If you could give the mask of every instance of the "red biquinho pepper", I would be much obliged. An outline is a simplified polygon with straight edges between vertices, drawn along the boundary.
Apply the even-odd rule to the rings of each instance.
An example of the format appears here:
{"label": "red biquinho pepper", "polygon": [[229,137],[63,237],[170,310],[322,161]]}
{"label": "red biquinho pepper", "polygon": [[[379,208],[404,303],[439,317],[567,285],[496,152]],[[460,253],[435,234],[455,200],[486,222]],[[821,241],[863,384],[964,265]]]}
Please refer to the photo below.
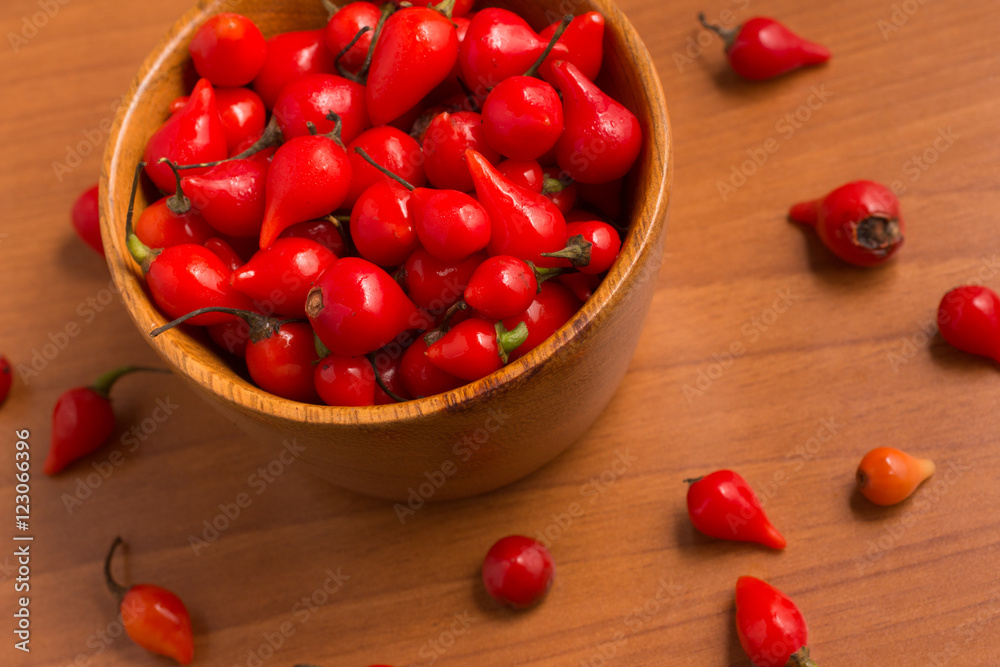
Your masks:
{"label": "red biquinho pepper", "polygon": [[989,357],[1000,363],[1000,296],[990,288],[974,285],[967,285],[952,289],[943,297],[939,305],[937,320],[938,327],[942,336],[948,343],[961,350],[974,354]]}
{"label": "red biquinho pepper", "polygon": [[491,322],[477,317],[459,323],[429,345],[426,354],[429,361],[439,369],[470,382],[486,376],[498,370],[508,363],[510,354],[528,338],[528,327],[522,322],[515,329],[508,331],[501,322]]}
{"label": "red biquinho pepper", "polygon": [[106,557],[104,570],[107,586],[118,599],[123,628],[133,641],[146,650],[172,658],[182,665],[188,665],[193,659],[193,640],[189,613],[181,600],[173,593],[161,587],[149,584],[139,584],[126,588],[115,581],[110,572],[112,558],[118,546],[124,543],[121,537],[116,537]]}
{"label": "red biquinho pepper", "polygon": [[699,19],[706,28],[718,34],[724,41],[726,54],[731,66],[736,73],[749,80],[766,80],[805,66],[820,64],[830,59],[830,51],[822,45],[802,39],[776,20],[764,17],[754,17],[732,31],[707,23],[704,14],[699,14]]}
{"label": "red biquinho pepper", "polygon": [[808,632],[804,618],[795,603],[785,594],[761,580],[750,576],[742,576],[736,582],[736,624],[739,641],[755,667],[818,667],[810,657],[807,646]]}
{"label": "red biquinho pepper", "polygon": [[790,208],[789,217],[794,221],[814,227],[824,245],[842,259],[852,264],[868,267],[878,265],[890,259],[902,246],[904,239],[904,225],[900,215],[899,200],[887,186],[871,181],[855,181],[839,187],[821,199],[799,203]]}
{"label": "red biquinho pepper", "polygon": [[692,523],[699,531],[711,537],[729,540],[755,542],[774,549],[783,549],[786,545],[786,540],[769,521],[754,491],[741,476],[731,470],[719,470],[703,477],[685,481],[690,483],[687,496],[688,513]]}
{"label": "red biquinho pepper", "polygon": [[54,475],[72,463],[98,449],[109,439],[115,428],[115,417],[109,397],[111,388],[121,377],[137,371],[168,372],[162,369],[127,366],[110,372],[98,378],[93,385],[69,389],[60,396],[53,410],[51,445],[43,466],[43,472],[48,475]]}

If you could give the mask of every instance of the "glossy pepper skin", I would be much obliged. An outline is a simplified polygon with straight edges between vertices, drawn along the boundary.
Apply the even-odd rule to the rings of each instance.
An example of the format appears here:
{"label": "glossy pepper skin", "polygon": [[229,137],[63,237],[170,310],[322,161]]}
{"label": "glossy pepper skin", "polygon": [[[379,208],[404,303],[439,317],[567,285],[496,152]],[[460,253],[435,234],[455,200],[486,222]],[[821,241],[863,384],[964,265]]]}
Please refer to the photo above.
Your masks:
{"label": "glossy pepper skin", "polygon": [[466,381],[437,367],[428,359],[427,352],[428,347],[423,336],[418,336],[415,342],[408,348],[402,357],[399,370],[403,386],[410,395],[417,398],[435,395],[446,392],[464,385]]}
{"label": "glossy pepper skin", "polygon": [[79,237],[88,245],[101,255],[105,255],[102,238],[100,234],[98,205],[99,187],[95,185],[82,193],[75,202],[71,211],[71,221]]}
{"label": "glossy pepper skin", "polygon": [[[541,77],[550,83],[554,82],[551,69],[553,64],[561,60],[572,62],[586,78],[592,81],[598,76],[603,62],[603,42],[605,23],[604,16],[595,10],[573,18],[557,43],[567,48],[567,53],[556,52],[548,55],[539,70]],[[556,21],[539,33],[539,37],[546,42],[553,36],[561,22]]]}
{"label": "glossy pepper skin", "polygon": [[353,73],[358,72],[365,60],[374,35],[374,30],[378,23],[381,13],[378,7],[373,3],[358,1],[344,5],[330,17],[324,32],[325,41],[330,53],[336,56],[353,40],[360,30],[366,27],[371,29],[360,37],[341,59],[341,64]]}
{"label": "glossy pepper skin", "polygon": [[489,550],[482,566],[482,576],[485,589],[492,598],[508,606],[518,609],[528,608],[540,602],[550,589],[555,578],[555,564],[550,552],[541,542],[525,536],[513,535],[498,540]]}
{"label": "glossy pepper skin", "polygon": [[249,19],[236,13],[221,13],[213,16],[203,23],[190,42],[189,49],[194,65],[200,76],[209,79],[214,86],[240,87],[249,84],[257,76],[266,59],[267,44],[261,30]]}
{"label": "glossy pepper skin", "polygon": [[451,73],[458,57],[459,43],[455,27],[447,17],[432,9],[421,7],[408,7],[395,12],[385,23],[375,47],[366,87],[366,102],[369,116],[374,126],[389,123],[413,108]]}
{"label": "glossy pepper skin", "polygon": [[938,328],[943,338],[951,345],[963,351],[987,357],[1000,363],[1000,297],[992,290],[983,286],[969,285],[955,288],[946,293],[940,302],[937,317]]}
{"label": "glossy pepper skin", "polygon": [[884,506],[896,504],[906,499],[927,479],[935,472],[935,464],[931,460],[914,457],[898,449],[890,447],[877,447],[866,454],[859,464],[856,474],[856,479],[859,490],[867,499],[875,504]]}
{"label": "glossy pepper skin", "polygon": [[268,40],[266,58],[252,85],[268,109],[273,107],[279,95],[286,85],[309,74],[336,72],[333,55],[325,45],[325,30],[314,30],[287,32],[276,35]]}
{"label": "glossy pepper skin", "polygon": [[[460,48],[458,58],[463,81],[477,96],[484,98],[489,91],[508,78],[521,75],[528,71],[545,50],[548,41],[538,36],[523,18],[513,12],[502,8],[490,7],[477,12],[470,24]],[[569,54],[565,44],[557,44],[549,57],[561,58]]]}
{"label": "glossy pepper skin", "polygon": [[257,252],[246,264],[234,271],[230,282],[233,287],[259,304],[268,306],[267,311],[290,317],[305,317],[305,301],[312,284],[327,267],[337,260],[337,256],[315,241],[302,238],[279,238],[270,246]]}
{"label": "glossy pepper skin", "polygon": [[317,134],[328,134],[337,127],[337,121],[332,119],[331,112],[340,119],[340,139],[345,145],[351,142],[370,126],[365,104],[365,86],[336,75],[324,73],[306,75],[286,85],[278,95],[273,108],[274,116],[285,140],[300,136],[309,136],[312,132],[307,123],[312,123]]}
{"label": "glossy pepper skin", "polygon": [[502,325],[479,318],[471,318],[455,325],[437,341],[428,347],[426,354],[430,362],[445,372],[468,381],[478,380],[500,369],[507,363],[510,353],[523,343],[528,334],[527,326],[520,324],[513,331],[507,331]]}
{"label": "glossy pepper skin", "polygon": [[[251,300],[230,285],[231,269],[221,259],[208,249],[195,244],[182,244],[160,250],[148,264],[146,275],[147,284],[156,304],[168,317],[176,318],[203,307],[216,306],[248,310],[252,308]],[[194,325],[204,326],[221,323],[232,320],[232,316],[221,313],[209,313],[189,321]]]}
{"label": "glossy pepper skin", "polygon": [[[265,214],[265,186],[267,179],[267,166],[253,159],[227,161],[200,174],[183,177],[181,181],[182,189],[191,199],[193,208],[187,215],[200,213],[201,218],[215,230],[224,234],[240,237],[258,237]],[[161,247],[156,243],[146,240],[140,233],[140,237],[148,246]]]}
{"label": "glossy pepper skin", "polygon": [[[246,310],[252,307],[251,301],[230,286],[229,281],[232,271],[223,260],[203,246],[187,243],[160,249],[153,249],[143,244],[133,230],[134,204],[140,176],[146,164],[140,161],[136,168],[126,220],[126,244],[132,257],[145,275],[150,293],[158,307],[170,317],[177,318],[199,308],[212,306],[237,308]],[[192,323],[202,327],[232,321],[233,316],[220,313],[212,313]]]}
{"label": "glossy pepper skin", "polygon": [[115,428],[115,417],[109,396],[112,387],[122,376],[141,370],[159,370],[128,366],[103,374],[90,386],[73,388],[63,393],[53,409],[51,445],[43,467],[43,472],[48,475],[54,475],[72,463],[98,449],[108,440]]}
{"label": "glossy pepper skin", "polygon": [[315,389],[324,403],[331,406],[366,406],[374,404],[376,386],[375,373],[371,363],[364,357],[344,357],[331,354],[319,360],[315,367],[314,374]]}
{"label": "glossy pepper skin", "polygon": [[529,307],[534,300],[539,288],[536,275],[528,263],[513,256],[499,255],[490,258],[477,267],[472,275],[464,292],[464,297],[468,305],[485,317],[495,321],[517,315]]}
{"label": "glossy pepper skin", "polygon": [[754,17],[733,31],[728,31],[707,23],[703,15],[699,15],[702,24],[720,35],[725,42],[726,53],[731,66],[736,73],[750,80],[766,80],[805,66],[820,64],[830,59],[830,51],[822,45],[802,39],[773,18]]}
{"label": "glossy pepper skin", "polygon": [[554,266],[559,261],[542,257],[542,253],[561,250],[566,238],[566,225],[564,217],[555,205],[543,195],[517,186],[499,174],[489,161],[476,151],[469,149],[466,153],[478,199],[489,216],[491,223],[491,234],[487,250],[489,255],[511,255],[543,267]]}
{"label": "glossy pepper skin", "polygon": [[231,271],[235,271],[244,264],[243,260],[228,242],[221,238],[217,237],[213,237],[206,240],[203,244],[205,248],[216,254]]}
{"label": "glossy pepper skin", "polygon": [[610,225],[598,220],[567,223],[567,247],[558,253],[546,253],[545,257],[559,257],[564,259],[567,266],[572,265],[585,274],[595,275],[608,271],[620,252],[621,242],[618,232]]}
{"label": "glossy pepper skin", "polygon": [[541,166],[536,160],[523,161],[508,159],[496,165],[497,171],[511,182],[531,191],[542,193],[545,181],[545,175]]}
{"label": "glossy pepper skin", "polygon": [[642,131],[638,118],[623,105],[607,95],[583,75],[571,62],[559,61],[552,66],[552,74],[556,87],[562,92],[564,111],[564,129],[556,144],[556,155],[559,166],[574,180],[587,184],[604,184],[621,178],[627,174],[638,157],[642,147]]}
{"label": "glossy pepper skin", "polygon": [[71,463],[96,450],[106,442],[114,430],[115,424],[115,417],[108,397],[91,387],[80,387],[69,390],[61,395],[54,408],[52,422],[52,435],[51,446],[43,467],[45,474],[54,475]]}
{"label": "glossy pepper skin", "polygon": [[213,87],[207,79],[200,79],[196,85],[188,101],[181,110],[174,114],[151,136],[146,145],[143,158],[148,175],[159,189],[172,195],[178,186],[174,174],[168,165],[159,161],[166,157],[171,163],[183,165],[206,163],[226,159],[228,155],[226,132],[219,114]]}
{"label": "glossy pepper skin", "polygon": [[863,180],[849,183],[837,188],[821,199],[798,203],[790,209],[789,216],[792,220],[815,228],[822,243],[844,261],[860,266],[867,267],[879,265],[891,258],[901,247],[904,241],[905,226],[900,216],[899,200],[889,188],[876,182]]}
{"label": "glossy pepper skin", "polygon": [[755,667],[816,667],[816,663],[810,658],[807,646],[808,630],[802,614],[793,601],[781,591],[754,577],[742,576],[736,582],[736,622],[737,632],[741,645]]}
{"label": "glossy pepper skin", "polygon": [[254,326],[251,322],[251,339],[246,349],[245,356],[249,373],[257,386],[279,397],[304,403],[318,404],[320,400],[314,381],[314,365],[319,359],[315,346],[313,331],[306,322],[282,322],[273,320],[269,323],[267,335],[255,340]]}
{"label": "glossy pepper skin", "polygon": [[114,541],[106,558],[104,569],[107,586],[118,598],[122,624],[126,632],[135,643],[148,651],[171,658],[183,665],[190,664],[193,659],[194,648],[189,612],[178,596],[165,588],[150,584],[139,584],[126,588],[114,581],[110,571],[111,562],[116,549],[124,542],[118,536]]}
{"label": "glossy pepper skin", "polygon": [[505,80],[492,89],[483,104],[482,127],[488,143],[500,154],[518,160],[536,160],[552,149],[562,134],[564,123],[562,101],[551,84],[531,76],[515,76]]}
{"label": "glossy pepper skin", "polygon": [[352,178],[352,168],[344,148],[336,140],[325,135],[295,137],[283,144],[274,155],[267,177],[265,192],[266,210],[260,233],[260,248],[267,248],[289,226],[325,216],[339,207],[348,195]]}
{"label": "glossy pepper skin", "polygon": [[263,102],[257,94],[248,88],[240,87],[236,88],[215,88],[217,108],[227,137],[227,148],[231,156],[235,155],[242,150],[241,146],[249,146],[263,133],[266,123],[266,111]]}
{"label": "glossy pepper skin", "polygon": [[375,351],[383,347],[420,320],[419,312],[400,287],[385,271],[364,259],[349,257],[335,261],[320,275],[307,297],[306,312],[316,334],[331,352],[344,356],[361,356]]}
{"label": "glossy pepper skin", "polygon": [[357,153],[357,149],[361,148],[379,165],[403,179],[415,187],[423,187],[427,180],[425,174],[425,156],[421,154],[420,144],[407,134],[391,126],[378,126],[365,131],[347,146],[347,152],[352,168],[352,177],[349,193],[343,204],[345,208],[353,206],[364,192],[373,184],[388,182],[393,180],[373,166]]}
{"label": "glossy pepper skin", "polygon": [[509,330],[513,330],[521,321],[527,325],[529,334],[527,340],[511,354],[511,361],[520,358],[541,344],[573,317],[582,305],[573,292],[563,285],[552,281],[547,281],[542,283],[538,293],[527,309],[517,315],[503,320],[504,326]]}
{"label": "glossy pepper skin", "polygon": [[461,111],[450,113],[446,111],[434,117],[428,126],[423,139],[423,152],[427,178],[435,188],[458,190],[464,192],[472,192],[475,188],[466,158],[465,151],[471,148],[480,153],[490,164],[495,164],[501,160],[500,153],[490,146],[486,139],[482,116],[478,113],[470,111]]}
{"label": "glossy pepper skin", "polygon": [[486,260],[486,253],[477,253],[460,262],[445,262],[436,258],[423,248],[419,248],[408,257],[403,266],[407,293],[417,306],[433,312],[442,312],[460,299],[477,267]]}
{"label": "glossy pepper skin", "polygon": [[410,191],[394,181],[381,181],[375,183],[365,190],[352,208],[350,223],[350,235],[359,256],[382,267],[393,267],[401,264],[420,246],[414,223],[413,204]]}
{"label": "glossy pepper skin", "polygon": [[720,470],[690,481],[687,496],[688,515],[696,529],[708,536],[726,540],[754,542],[775,549],[783,549],[786,545],[786,540],[769,521],[756,495],[744,479],[736,473],[728,470]]}
{"label": "glossy pepper skin", "polygon": [[[250,377],[259,388],[282,398],[307,403],[319,403],[320,399],[315,389],[313,366],[319,359],[314,333],[309,324],[300,320],[283,320],[276,317],[269,317],[247,310],[209,307],[192,311],[150,332],[150,336],[154,338],[187,321],[218,311],[224,311],[232,317],[240,317],[248,326],[248,341],[242,349]],[[230,348],[223,331],[223,346],[235,352],[239,343],[240,331],[236,329],[229,332],[229,337],[233,344]]]}
{"label": "glossy pepper skin", "polygon": [[145,244],[154,248],[164,248],[189,243],[200,245],[216,233],[200,213],[193,208],[182,214],[174,214],[169,207],[170,198],[162,198],[145,208],[135,224],[136,235]]}
{"label": "glossy pepper skin", "polygon": [[479,202],[468,194],[455,190],[436,190],[428,188],[417,188],[412,193],[412,203],[416,232],[421,245],[431,254],[444,262],[459,263],[485,248],[491,239],[491,217]]}

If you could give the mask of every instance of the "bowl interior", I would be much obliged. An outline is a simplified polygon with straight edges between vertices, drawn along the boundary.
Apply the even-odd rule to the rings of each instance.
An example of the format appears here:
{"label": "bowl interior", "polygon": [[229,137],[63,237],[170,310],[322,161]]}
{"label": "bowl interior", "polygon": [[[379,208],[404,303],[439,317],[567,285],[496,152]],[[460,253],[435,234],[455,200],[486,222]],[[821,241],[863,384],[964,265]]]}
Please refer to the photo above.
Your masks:
{"label": "bowl interior", "polygon": [[[525,356],[488,377],[447,393],[400,404],[357,409],[307,405],[282,399],[260,390],[233,370],[208,345],[179,329],[150,340],[151,345],[181,376],[243,413],[276,415],[313,424],[376,425],[419,419],[426,415],[452,411],[482,400],[509,384],[527,380],[573,338],[595,324],[603,311],[613,308],[630,282],[642,270],[655,272],[659,267],[643,267],[644,259],[651,255],[651,243],[658,243],[666,217],[671,171],[670,136],[662,90],[650,57],[628,20],[610,0],[573,1],[573,14],[599,10],[606,18],[604,67],[597,83],[638,115],[644,134],[641,156],[626,181],[627,205],[622,218],[629,224],[621,255],[595,294],[557,334]],[[132,176],[149,137],[166,118],[168,103],[189,90],[191,69],[186,45],[205,18],[221,11],[233,11],[228,0],[203,0],[180,19],[144,63],[119,109],[109,140],[101,178],[101,226],[111,274],[138,329],[145,334],[167,321],[149,299],[140,270],[131,259],[125,244],[124,229]],[[242,0],[236,10],[254,20],[268,37],[283,31],[321,28],[327,19],[319,1]],[[520,13],[538,30],[564,15],[566,2],[511,0],[494,4]],[[136,216],[150,202],[149,193],[141,193],[136,202]]]}

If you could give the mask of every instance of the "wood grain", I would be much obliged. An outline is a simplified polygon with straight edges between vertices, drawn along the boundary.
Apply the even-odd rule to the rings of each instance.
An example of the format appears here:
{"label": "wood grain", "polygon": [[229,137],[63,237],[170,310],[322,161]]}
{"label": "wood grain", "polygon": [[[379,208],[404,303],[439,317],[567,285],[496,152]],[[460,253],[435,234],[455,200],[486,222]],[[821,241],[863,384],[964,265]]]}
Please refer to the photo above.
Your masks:
{"label": "wood grain", "polygon": [[[788,0],[722,2],[623,0],[619,5],[638,30],[656,62],[668,100],[676,153],[670,229],[649,318],[628,373],[609,406],[580,442],[533,476],[485,497],[423,507],[401,524],[390,504],[338,490],[291,463],[273,478],[266,470],[278,451],[251,441],[176,378],[130,377],[115,393],[122,426],[109,449],[56,479],[32,479],[31,656],[13,650],[14,543],[0,551],[0,664],[35,666],[167,664],[113,634],[115,608],[100,579],[100,560],[115,533],[131,542],[119,577],[167,585],[183,597],[194,615],[197,665],[229,665],[314,663],[322,665],[746,665],[732,629],[732,585],[741,573],[765,577],[794,597],[808,618],[813,655],[821,665],[995,665],[1000,648],[998,388],[998,366],[949,349],[932,328],[937,301],[949,287],[975,280],[1000,288],[996,212],[1000,207],[1000,93],[994,40],[1000,21],[991,3],[795,2]],[[36,472],[47,449],[51,406],[60,392],[120,363],[157,361],[110,290],[105,264],[74,239],[66,216],[74,197],[97,180],[102,142],[118,101],[150,48],[189,6],[187,0],[152,3],[71,0],[15,52],[8,42],[0,52],[4,92],[0,172],[5,207],[0,256],[4,282],[0,348],[12,361],[42,368],[17,382],[0,415],[2,504],[13,508],[13,432],[29,428]],[[846,268],[784,217],[788,205],[857,177],[899,184],[909,238],[894,264],[873,272]],[[717,39],[697,51],[699,9],[714,21],[728,7],[740,18],[770,14],[833,50],[830,64],[764,84],[746,84],[727,72]],[[790,546],[781,554],[701,538],[686,524],[682,479],[720,467],[737,469],[756,487]],[[548,535],[558,566],[557,582],[543,606],[522,615],[495,609],[477,586],[478,563],[494,539],[512,532]],[[910,502],[889,510],[870,507],[852,493],[853,469],[865,450],[891,443],[937,461],[939,471]],[[3,34],[19,34],[41,9],[34,0],[9,0],[0,15]],[[724,201],[718,188],[771,138],[779,147]],[[223,524],[242,493],[251,501],[212,542],[203,522]],[[153,418],[158,399],[173,408],[162,424]],[[113,450],[122,462],[103,478]],[[90,495],[67,511],[66,497]],[[188,536],[206,539],[196,556]]]}

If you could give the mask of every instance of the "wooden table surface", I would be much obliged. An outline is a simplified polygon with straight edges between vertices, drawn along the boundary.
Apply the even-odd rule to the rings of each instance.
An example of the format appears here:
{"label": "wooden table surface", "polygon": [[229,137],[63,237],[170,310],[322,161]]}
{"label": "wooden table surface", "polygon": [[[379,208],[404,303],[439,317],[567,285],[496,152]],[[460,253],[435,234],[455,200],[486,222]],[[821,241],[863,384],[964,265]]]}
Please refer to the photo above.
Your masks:
{"label": "wooden table surface", "polygon": [[[323,665],[747,665],[733,629],[733,584],[742,573],[764,577],[794,597],[809,621],[813,657],[822,665],[1000,665],[999,367],[946,346],[932,323],[939,299],[950,287],[976,280],[1000,289],[1000,58],[996,46],[1000,17],[991,2],[727,0],[621,0],[658,63],[676,139],[673,204],[659,286],[639,349],[614,400],[585,438],[559,459],[527,479],[485,497],[422,508],[402,524],[390,504],[337,490],[250,440],[172,377],[132,376],[114,390],[120,425],[109,447],[53,479],[41,474],[55,398],[116,365],[157,361],[115,298],[104,263],[74,237],[67,215],[76,194],[97,181],[100,157],[116,104],[144,56],[190,1],[5,0],[2,7],[0,185],[4,208],[0,239],[0,350],[22,369],[0,414],[0,513],[9,513],[0,535],[30,534],[30,655],[15,650],[16,543],[0,548],[0,662],[4,665],[166,665],[122,637],[114,603],[102,584],[101,561],[112,538],[120,533],[131,545],[117,573],[131,582],[157,582],[177,592],[192,611],[198,665]],[[895,262],[876,271],[846,267],[784,216],[789,205],[860,177],[879,180],[899,190],[909,238]],[[698,28],[697,11],[725,21],[727,8],[740,19],[769,14],[832,48],[830,64],[758,85],[728,73],[718,39]],[[685,518],[685,479],[722,467],[736,469],[753,485],[790,544],[782,553],[700,537]],[[494,539],[510,533],[545,536],[557,562],[557,581],[543,605],[525,614],[496,609],[477,583],[481,559]],[[862,454],[876,445],[895,445],[937,461],[938,472],[910,502],[878,510],[853,493],[853,471]],[[20,429],[29,429],[33,469],[29,533],[14,530],[14,445]]]}

